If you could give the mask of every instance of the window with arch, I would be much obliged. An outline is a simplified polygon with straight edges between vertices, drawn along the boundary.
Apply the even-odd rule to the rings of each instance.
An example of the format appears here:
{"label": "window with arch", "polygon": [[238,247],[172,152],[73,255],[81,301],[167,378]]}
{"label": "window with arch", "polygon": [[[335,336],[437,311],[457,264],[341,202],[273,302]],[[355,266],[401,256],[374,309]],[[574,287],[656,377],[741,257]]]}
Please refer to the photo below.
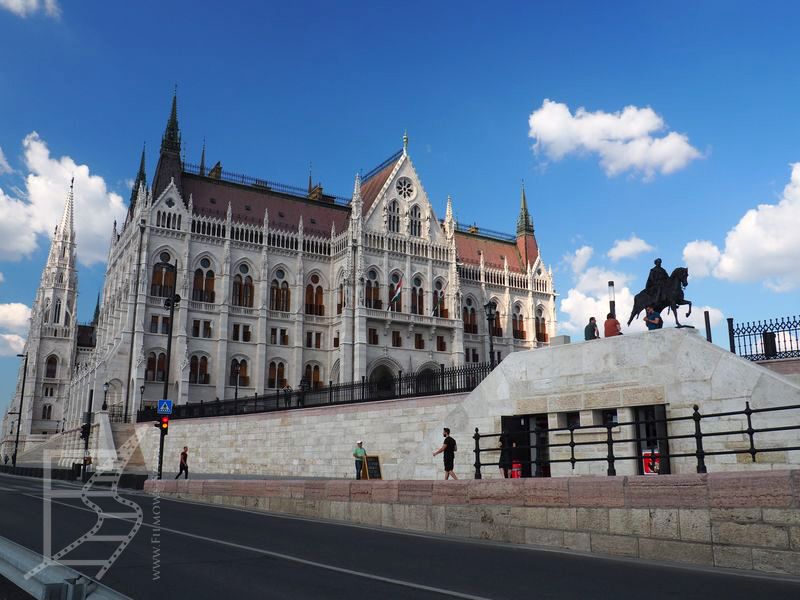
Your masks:
{"label": "window with arch", "polygon": [[64,274],[63,272],[59,272],[57,279],[57,281],[59,284],[63,284],[64,282]]}
{"label": "window with arch", "polygon": [[337,295],[337,314],[341,314],[344,306],[344,283],[340,283],[338,288]]}
{"label": "window with arch", "polygon": [[306,364],[304,377],[306,384],[312,389],[318,389],[322,386],[321,377],[321,373],[319,365]]}
{"label": "window with arch", "polygon": [[464,327],[464,333],[478,334],[476,310],[472,298],[466,298],[465,302],[462,308],[462,316]]}
{"label": "window with arch", "polygon": [[432,312],[433,316],[444,318],[449,318],[449,314],[445,304],[445,293],[446,285],[441,280],[437,280],[434,284],[434,289],[432,297]]}
{"label": "window with arch", "polygon": [[395,200],[391,200],[389,204],[387,212],[388,214],[388,230],[395,233],[399,232],[400,228],[400,210],[399,203]]}
{"label": "window with arch", "polygon": [[174,295],[175,291],[175,270],[170,253],[165,251],[160,253],[158,262],[153,266],[150,295],[158,297],[170,297]]}
{"label": "window with arch", "polygon": [[382,303],[380,297],[380,287],[378,281],[378,272],[374,269],[369,269],[365,282],[365,305],[367,308],[382,309]]}
{"label": "window with arch", "polygon": [[254,300],[254,286],[252,277],[248,275],[249,267],[245,264],[239,265],[239,273],[236,274],[233,279],[232,304],[236,306],[248,307],[252,308]]}
{"label": "window with arch", "polygon": [[512,334],[514,339],[525,340],[526,338],[524,316],[522,313],[522,307],[517,303],[514,307],[512,314]]}
{"label": "window with arch", "polygon": [[149,352],[147,360],[145,374],[145,381],[153,382],[158,381],[164,381],[166,374],[166,354],[162,352],[161,353]]}
{"label": "window with arch", "polygon": [[57,299],[54,306],[53,319],[53,324],[58,324],[60,320],[62,304],[60,299]]}
{"label": "window with arch", "polygon": [[422,285],[422,279],[416,276],[413,280],[413,285],[411,293],[411,313],[420,315],[424,314],[424,293]]}
{"label": "window with arch", "polygon": [[494,337],[503,337],[502,320],[502,316],[500,310],[500,304],[496,300],[492,300],[497,304],[497,309],[494,320],[492,324],[492,330],[491,335]]}
{"label": "window with arch", "polygon": [[418,205],[414,205],[410,212],[410,235],[417,237],[421,236],[421,213],[420,209]]}
{"label": "window with arch", "polygon": [[402,289],[403,285],[402,276],[395,272],[390,276],[389,291],[389,309],[394,312],[402,312]]}
{"label": "window with arch", "polygon": [[210,384],[210,378],[208,366],[208,359],[206,356],[198,355],[193,355],[190,360],[190,368],[189,383],[202,384]]}
{"label": "window with arch", "polygon": [[268,388],[279,389],[286,387],[287,383],[285,372],[285,364],[281,361],[272,361],[269,365],[267,385]]}
{"label": "window with arch", "polygon": [[290,294],[289,285],[286,279],[286,274],[283,269],[276,269],[270,288],[270,310],[285,312],[289,312],[290,308]]}
{"label": "window with arch", "polygon": [[535,317],[536,341],[545,343],[549,341],[549,337],[547,332],[546,321],[544,317],[544,310],[540,307],[536,310]]}
{"label": "window with arch", "polygon": [[45,404],[42,409],[42,420],[51,420],[52,418],[52,405],[48,404]]}
{"label": "window with arch", "polygon": [[47,358],[45,372],[45,378],[53,379],[57,377],[58,365],[58,358],[54,355],[52,355]]}
{"label": "window with arch", "polygon": [[199,267],[194,272],[192,295],[192,300],[209,303],[215,303],[215,276],[214,271],[210,269],[211,263],[209,258],[205,257],[201,259]]}
{"label": "window with arch", "polygon": [[230,364],[229,383],[230,386],[237,386],[237,375],[238,377],[238,387],[249,387],[248,364],[246,359],[232,359]]}
{"label": "window with arch", "polygon": [[305,314],[324,316],[324,293],[321,284],[320,277],[316,274],[312,274],[306,287],[305,294]]}

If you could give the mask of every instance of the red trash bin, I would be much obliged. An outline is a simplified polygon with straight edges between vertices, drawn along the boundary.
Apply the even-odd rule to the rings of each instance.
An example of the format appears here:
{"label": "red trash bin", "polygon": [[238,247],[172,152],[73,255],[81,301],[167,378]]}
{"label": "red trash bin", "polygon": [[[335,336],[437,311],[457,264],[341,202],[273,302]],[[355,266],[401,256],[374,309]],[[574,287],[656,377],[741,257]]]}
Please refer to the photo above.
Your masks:
{"label": "red trash bin", "polygon": [[513,462],[512,465],[511,473],[510,477],[513,478],[521,478],[522,476],[522,467],[521,463],[517,462]]}

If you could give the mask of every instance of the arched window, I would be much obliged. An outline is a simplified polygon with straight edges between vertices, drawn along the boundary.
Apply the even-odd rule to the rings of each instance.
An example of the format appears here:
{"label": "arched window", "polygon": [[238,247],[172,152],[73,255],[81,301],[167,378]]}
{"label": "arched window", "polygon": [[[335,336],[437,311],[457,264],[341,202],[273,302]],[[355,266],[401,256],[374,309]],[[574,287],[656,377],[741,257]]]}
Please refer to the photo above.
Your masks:
{"label": "arched window", "polygon": [[448,310],[445,305],[445,292],[446,286],[441,280],[437,280],[434,285],[434,289],[432,297],[432,312],[433,316],[444,318],[449,318]]}
{"label": "arched window", "polygon": [[159,353],[157,360],[156,377],[156,381],[164,382],[166,376],[166,353]]}
{"label": "arched window", "polygon": [[47,404],[43,406],[42,411],[42,420],[51,420],[52,416],[52,405]]}
{"label": "arched window", "polygon": [[316,274],[312,274],[310,278],[310,283],[306,286],[305,295],[305,310],[306,314],[324,316],[324,294],[322,286],[320,284],[320,277]]}
{"label": "arched window", "polygon": [[417,237],[421,236],[421,212],[419,206],[414,205],[410,212],[410,235]]}
{"label": "arched window", "polygon": [[380,290],[378,280],[378,275],[376,270],[372,269],[368,271],[365,283],[365,305],[367,308],[382,309],[382,303],[380,297]]}
{"label": "arched window", "polygon": [[491,334],[494,337],[503,337],[502,316],[500,310],[500,306],[495,299],[495,303],[497,303],[497,309],[494,321],[493,322],[493,328]]}
{"label": "arched window", "polygon": [[249,387],[248,366],[246,359],[236,360],[238,359],[232,359],[230,366],[229,381],[229,385],[233,386],[237,386],[237,374],[238,376],[238,387]]}
{"label": "arched window", "polygon": [[462,308],[462,317],[464,325],[464,333],[477,334],[477,320],[475,307],[472,298],[466,298],[465,304]]}
{"label": "arched window", "polygon": [[197,301],[203,301],[203,296],[205,275],[203,270],[198,268],[194,272],[192,292],[192,300]]}
{"label": "arched window", "polygon": [[63,284],[64,282],[64,274],[63,272],[59,272],[58,276],[57,281],[59,284]]}
{"label": "arched window", "polygon": [[198,377],[199,360],[198,356],[192,356],[190,360],[190,366],[189,383],[197,383]]}
{"label": "arched window", "polygon": [[204,287],[203,296],[203,301],[209,303],[215,303],[215,275],[212,270],[208,270],[205,275]]}
{"label": "arched window", "polygon": [[158,297],[170,297],[174,295],[175,287],[175,270],[169,252],[162,252],[159,257],[160,261],[153,266],[151,281],[151,290],[150,295]]}
{"label": "arched window", "polygon": [[277,378],[277,368],[276,363],[273,361],[269,363],[268,373],[267,388],[275,388],[277,381],[276,376]]}
{"label": "arched window", "polygon": [[58,364],[58,360],[56,356],[52,355],[47,358],[46,364],[45,377],[52,379],[57,377]]}
{"label": "arched window", "polygon": [[337,299],[337,314],[341,314],[344,306],[344,284],[340,283],[338,290]]}
{"label": "arched window", "polygon": [[53,317],[53,322],[54,324],[58,324],[60,320],[61,312],[61,308],[62,304],[60,299],[57,299],[55,303]]}
{"label": "arched window", "polygon": [[156,353],[150,352],[148,355],[145,374],[145,381],[155,381],[157,361]]}
{"label": "arched window", "polygon": [[288,312],[290,304],[289,284],[285,279],[286,275],[283,269],[277,269],[274,278],[271,283],[270,290],[270,309],[275,311]]}
{"label": "arched window", "polygon": [[400,209],[397,200],[393,200],[389,203],[388,212],[388,227],[389,231],[395,233],[399,232],[400,228]]}
{"label": "arched window", "polygon": [[232,302],[232,304],[236,306],[242,306],[242,293],[243,281],[241,275],[238,274],[233,277]]}
{"label": "arched window", "polygon": [[254,286],[252,278],[250,276],[246,276],[243,285],[243,289],[242,306],[248,307],[252,308],[254,304]]}
{"label": "arched window", "polygon": [[413,281],[413,285],[411,295],[411,313],[420,315],[424,314],[424,295],[421,278],[415,277]]}
{"label": "arched window", "polygon": [[286,386],[287,382],[285,374],[285,367],[283,362],[279,362],[277,366],[277,387],[282,388]]}
{"label": "arched window", "polygon": [[306,364],[305,371],[304,379],[307,386],[311,389],[318,389],[322,386],[321,377],[321,373],[319,365]]}
{"label": "arched window", "polygon": [[521,307],[518,303],[514,308],[512,315],[512,326],[513,338],[516,339],[525,340],[526,338],[524,316]]}
{"label": "arched window", "polygon": [[207,357],[195,355],[191,357],[190,364],[190,371],[189,382],[191,383],[204,384],[209,384],[208,361]]}
{"label": "arched window", "polygon": [[542,308],[538,308],[536,312],[535,323],[536,332],[536,341],[545,343],[549,341],[549,337],[547,331],[546,322],[544,316],[544,312]]}
{"label": "arched window", "polygon": [[402,312],[402,291],[403,285],[402,276],[397,273],[393,273],[391,276],[389,286],[389,309],[395,312]]}

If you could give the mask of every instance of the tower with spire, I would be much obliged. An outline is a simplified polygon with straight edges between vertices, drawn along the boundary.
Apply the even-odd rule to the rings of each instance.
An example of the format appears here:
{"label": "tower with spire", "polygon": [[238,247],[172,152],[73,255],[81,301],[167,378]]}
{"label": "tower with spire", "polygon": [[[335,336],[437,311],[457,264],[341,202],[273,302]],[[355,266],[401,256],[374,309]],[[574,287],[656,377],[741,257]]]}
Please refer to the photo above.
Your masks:
{"label": "tower with spire", "polygon": [[[61,219],[54,232],[46,265],[43,270],[37,294],[32,307],[30,329],[23,353],[28,355],[28,366],[24,390],[25,394],[20,435],[20,455],[29,444],[41,442],[42,436],[60,432],[63,426],[64,408],[69,390],[69,384],[75,360],[77,327],[76,320],[77,287],[78,283],[76,264],[76,239],[74,225],[74,178],[69,190]],[[24,370],[21,366],[15,395],[11,405],[11,413],[18,410]]]}
{"label": "tower with spire", "polygon": [[173,180],[180,191],[181,187],[181,175],[182,171],[181,150],[181,137],[177,114],[177,91],[175,91],[172,101],[171,111],[162,139],[159,156],[152,187],[152,196],[156,200]]}
{"label": "tower with spire", "polygon": [[517,247],[525,265],[530,265],[534,264],[539,255],[538,245],[535,236],[533,223],[528,209],[524,181],[521,188],[520,212],[517,220],[516,229]]}

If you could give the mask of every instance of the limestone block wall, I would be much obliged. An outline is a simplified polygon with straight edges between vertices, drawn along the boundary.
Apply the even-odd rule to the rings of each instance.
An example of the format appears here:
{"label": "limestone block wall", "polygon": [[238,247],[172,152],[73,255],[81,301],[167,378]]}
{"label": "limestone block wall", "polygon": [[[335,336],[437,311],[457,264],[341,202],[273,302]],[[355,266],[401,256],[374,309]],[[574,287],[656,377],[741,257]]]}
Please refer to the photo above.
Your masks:
{"label": "limestone block wall", "polygon": [[659,476],[550,478],[546,479],[435,481],[357,481],[285,480],[176,480],[146,481],[145,490],[158,495],[268,511],[452,536],[575,550],[597,554],[800,575],[800,471],[765,471],[743,474],[729,473]]}
{"label": "limestone block wall", "polygon": [[[352,454],[356,440],[362,439],[368,453],[380,456],[384,479],[432,479],[443,476],[442,456],[432,457],[432,452],[442,445],[442,427],[450,426],[446,418],[458,409],[464,398],[464,394],[336,406],[318,407],[270,413],[212,418],[172,420],[165,442],[164,472],[177,471],[180,451],[188,445],[190,472],[308,477],[355,478]],[[149,423],[139,423],[137,431],[148,472],[156,469],[160,431]],[[456,460],[456,472],[463,477],[472,477],[473,440],[453,429],[459,445]]]}

